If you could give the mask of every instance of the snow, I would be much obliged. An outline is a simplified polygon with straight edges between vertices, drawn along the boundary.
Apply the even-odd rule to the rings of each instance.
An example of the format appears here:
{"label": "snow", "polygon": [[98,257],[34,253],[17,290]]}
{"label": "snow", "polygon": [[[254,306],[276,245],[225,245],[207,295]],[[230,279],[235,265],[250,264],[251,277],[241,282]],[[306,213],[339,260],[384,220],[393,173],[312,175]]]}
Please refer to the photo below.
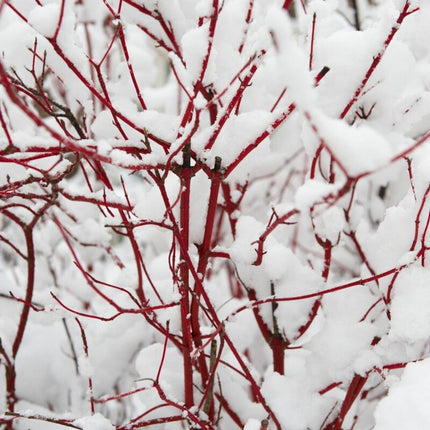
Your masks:
{"label": "snow", "polygon": [[[168,217],[161,193],[157,188],[151,187],[147,193],[140,193],[134,209],[134,212],[139,219],[144,220],[152,220],[160,222],[169,218]],[[168,196],[172,205],[176,201],[180,192],[180,186],[176,178],[172,177],[169,177],[165,184]]]}
{"label": "snow", "polygon": [[426,359],[421,362],[413,363],[409,363],[406,367],[402,376],[399,382],[390,387],[389,392],[387,397],[381,400],[375,412],[375,430],[398,430],[406,428],[413,428],[417,430],[423,430],[428,428],[430,424],[430,410],[424,406],[430,402],[430,393],[428,389],[428,381],[430,378],[430,360]]}
{"label": "snow", "polygon": [[249,419],[246,424],[244,428],[244,430],[260,430],[261,428],[261,421],[254,419]]}
{"label": "snow", "polygon": [[[27,48],[31,48],[34,44],[34,39],[37,33],[27,24],[22,22],[17,22],[13,19],[11,23],[6,22],[0,31],[0,41],[5,57],[7,57],[11,66],[19,69],[25,64],[25,60],[17,48],[17,46],[24,46]],[[26,83],[31,84],[31,79],[27,76],[23,74],[22,78]],[[25,124],[26,120],[20,123]],[[12,40],[16,43],[11,43]]]}
{"label": "snow", "polygon": [[206,217],[209,200],[209,195],[210,183],[202,172],[198,172],[194,178],[194,183],[191,188],[190,207],[190,243],[202,243],[204,234]]}
{"label": "snow", "polygon": [[[272,247],[268,248],[264,263],[264,268],[268,277],[273,283],[275,294],[278,298],[300,296],[309,293],[314,293],[318,291],[322,283],[320,276],[308,267],[302,264],[298,258],[287,248],[280,245],[275,245]],[[307,309],[309,313],[313,304],[313,299],[288,302],[281,302],[277,308],[275,314],[279,321],[278,324],[289,340],[293,339],[301,325],[306,323]]]}
{"label": "snow", "polygon": [[189,76],[192,81],[196,81],[199,77],[202,70],[203,61],[206,55],[209,41],[208,37],[209,23],[207,23],[200,27],[189,30],[181,39],[182,50],[183,56]]}
{"label": "snow", "polygon": [[[331,380],[342,380],[347,377],[351,377],[357,366],[362,365],[363,358],[363,354],[367,355],[368,346],[371,342],[375,334],[375,328],[366,322],[356,323],[352,323],[334,318],[325,321],[320,331],[307,345],[307,349],[313,352],[311,362],[318,360],[320,366],[323,365],[326,373],[325,378],[327,377]],[[366,364],[372,363],[367,356]],[[342,353],[338,354],[341,349]]]}
{"label": "snow", "polygon": [[61,322],[56,318],[52,317],[50,322],[46,324],[34,323],[27,331],[24,345],[19,356],[17,357],[16,370],[21,377],[17,380],[17,389],[19,393],[25,393],[25,400],[29,401],[47,408],[51,405],[55,404],[59,411],[64,412],[67,408],[67,393],[64,392],[60,393],[55,387],[65,385],[75,390],[77,386],[74,367],[72,360],[68,360],[64,363],[60,358],[64,352],[70,350],[63,336],[64,328]]}
{"label": "snow", "polygon": [[325,210],[314,219],[316,233],[324,240],[329,240],[333,245],[337,242],[346,225],[344,212],[340,208],[335,206],[331,206]]}
{"label": "snow", "polygon": [[329,184],[325,182],[315,179],[308,179],[304,184],[297,189],[295,196],[295,202],[298,209],[302,211],[306,210],[310,208],[316,204],[321,203],[327,198],[336,194],[339,189],[339,185],[335,184]]}
{"label": "snow", "polygon": [[75,237],[85,237],[86,243],[98,243],[106,245],[110,242],[111,236],[107,229],[99,224],[93,219],[86,219],[78,225],[74,227],[71,231]]}
{"label": "snow", "polygon": [[[180,401],[183,397],[183,379],[181,374],[177,372],[178,367],[182,367],[182,358],[179,352],[174,347],[167,347],[162,369],[161,370],[159,383],[162,388],[168,397]],[[142,349],[136,359],[136,370],[142,379],[150,378],[143,382],[152,386],[151,380],[155,380],[158,373],[163,352],[163,344],[156,343]],[[138,395],[149,409],[152,403],[157,402],[157,398],[153,390],[146,390]],[[142,382],[137,384],[141,386]]]}
{"label": "snow", "polygon": [[314,121],[317,128],[317,134],[321,137],[335,158],[346,171],[350,175],[354,177],[364,173],[374,171],[388,163],[392,155],[390,144],[380,133],[366,125],[360,125],[356,127],[351,127],[342,120],[330,118],[324,115],[319,114],[315,115],[311,115],[311,121]]}
{"label": "snow", "polygon": [[102,139],[111,137],[117,134],[117,132],[112,122],[112,118],[110,112],[104,110],[99,113],[96,118],[93,122],[91,126],[92,131],[96,137]]}
{"label": "snow", "polygon": [[255,234],[262,233],[264,229],[263,225],[254,218],[250,216],[240,216],[237,222],[237,236],[235,242],[229,249],[230,257],[237,263],[249,264],[254,262],[256,257],[255,248],[252,243],[259,238]]}
{"label": "snow", "polygon": [[55,33],[58,24],[60,12],[60,8],[58,4],[52,3],[42,6],[37,6],[30,12],[29,17],[29,23],[42,35],[48,38],[53,37]]}
{"label": "snow", "polygon": [[[203,152],[204,147],[208,142],[207,132],[204,132],[201,136],[197,136],[193,145],[196,150],[201,151],[202,157],[208,159],[210,154],[211,162],[218,154],[222,154],[222,163],[226,166],[235,160],[236,158],[245,147],[252,144],[269,126],[273,120],[273,116],[269,113],[256,110],[257,111],[242,113],[238,115],[231,115],[219,133],[210,152]],[[264,146],[266,142],[260,144]],[[213,166],[213,163],[208,164]]]}
{"label": "snow", "polygon": [[210,55],[207,79],[214,82],[216,90],[221,91],[228,87],[234,75],[234,71],[243,66],[244,62],[253,54],[248,52],[248,56],[242,59],[237,50],[243,40],[244,32],[244,27],[248,4],[247,0],[238,0],[234,2],[226,2],[223,7],[218,17],[211,56]]}
{"label": "snow", "polygon": [[[402,201],[399,205],[386,209],[385,215],[376,232],[366,231],[365,223],[362,221],[357,228],[357,234],[359,239],[363,245],[365,252],[373,258],[375,262],[375,269],[382,271],[387,270],[398,265],[400,260],[409,249],[412,242],[414,225],[413,220],[414,219],[412,201],[412,196],[408,195]],[[395,232],[395,240],[393,240],[393,232]]]}
{"label": "snow", "polygon": [[112,430],[115,428],[110,421],[101,414],[97,413],[91,416],[84,417],[74,421],[74,424],[81,427],[84,430]]}
{"label": "snow", "polygon": [[[319,101],[324,112],[333,117],[337,117],[348,102],[361,82],[366,70],[372,62],[372,56],[376,54],[378,49],[382,44],[383,33],[375,28],[371,28],[365,31],[356,32],[344,23],[340,23],[339,15],[333,13],[322,17],[317,27],[317,36],[315,42],[313,68],[319,72],[324,66],[328,66],[330,70],[318,86]],[[329,33],[325,38],[323,33]],[[350,60],[353,53],[353,61]]]}
{"label": "snow", "polygon": [[302,383],[299,378],[285,376],[274,373],[266,376],[262,389],[263,394],[272,399],[271,405],[276,412],[283,426],[287,427],[293,430],[303,429],[308,426],[310,416],[307,412],[308,407],[312,404],[312,396],[309,390]]}
{"label": "snow", "polygon": [[396,339],[409,343],[419,342],[426,339],[430,330],[430,292],[428,288],[428,271],[420,267],[413,265],[402,270],[397,278],[393,293],[393,296],[390,309],[392,317],[391,322],[390,336]]}

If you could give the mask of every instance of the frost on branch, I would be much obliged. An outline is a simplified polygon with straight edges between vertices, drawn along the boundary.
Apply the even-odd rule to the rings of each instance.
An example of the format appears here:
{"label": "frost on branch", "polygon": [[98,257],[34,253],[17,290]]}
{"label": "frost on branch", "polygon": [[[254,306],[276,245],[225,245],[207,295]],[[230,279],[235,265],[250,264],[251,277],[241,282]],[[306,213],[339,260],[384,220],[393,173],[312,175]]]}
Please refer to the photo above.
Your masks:
{"label": "frost on branch", "polygon": [[417,428],[428,427],[426,387],[430,325],[428,276],[430,92],[429,5],[411,1],[229,0],[174,1],[170,0],[10,0],[0,2],[0,428],[7,430],[61,428],[124,430],[144,428],[323,430]]}

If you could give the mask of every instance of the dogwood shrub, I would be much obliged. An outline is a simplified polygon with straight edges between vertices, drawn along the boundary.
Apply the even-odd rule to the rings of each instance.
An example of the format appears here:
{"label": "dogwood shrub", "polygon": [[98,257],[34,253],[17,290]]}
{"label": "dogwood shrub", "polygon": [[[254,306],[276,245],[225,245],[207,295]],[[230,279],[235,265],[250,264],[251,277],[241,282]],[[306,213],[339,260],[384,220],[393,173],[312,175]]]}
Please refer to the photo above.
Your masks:
{"label": "dogwood shrub", "polygon": [[35,429],[128,430],[141,428],[190,429],[386,430],[429,427],[428,396],[430,309],[428,246],[430,175],[430,6],[425,2],[402,0],[32,0],[1,0],[0,5],[0,412],[1,429]]}

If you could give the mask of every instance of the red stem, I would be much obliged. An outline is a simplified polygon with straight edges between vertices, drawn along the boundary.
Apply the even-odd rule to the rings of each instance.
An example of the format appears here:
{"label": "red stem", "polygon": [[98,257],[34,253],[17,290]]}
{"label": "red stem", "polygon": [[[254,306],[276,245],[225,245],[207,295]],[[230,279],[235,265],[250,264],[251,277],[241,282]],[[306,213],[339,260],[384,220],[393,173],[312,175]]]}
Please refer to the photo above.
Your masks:
{"label": "red stem", "polygon": [[345,107],[340,115],[341,119],[345,118],[351,108],[356,102],[360,96],[365,86],[381,61],[383,56],[398,30],[399,30],[401,24],[406,17],[416,10],[410,11],[409,10],[410,5],[408,0],[404,5],[403,9],[400,13],[396,22],[386,39],[382,48],[373,58],[372,62],[367,71],[363,79],[355,91],[354,95]]}
{"label": "red stem", "polygon": [[316,22],[316,14],[314,11],[312,22],[311,41],[309,59],[309,70],[312,70],[313,57],[314,47],[315,32]]}
{"label": "red stem", "polygon": [[[25,300],[26,303],[31,303],[33,294],[35,278],[35,254],[32,228],[25,226],[23,229],[26,243],[27,253],[27,282]],[[30,308],[28,305],[24,304],[22,309],[17,331],[15,337],[12,348],[12,357],[15,359],[23,339],[25,329],[27,324]]]}
{"label": "red stem", "polygon": [[367,380],[367,376],[365,377],[356,374],[352,380],[350,384],[344,400],[340,411],[338,415],[334,421],[324,427],[324,430],[342,430],[342,425],[345,418],[348,412],[364,386]]}
{"label": "red stem", "polygon": [[130,59],[128,50],[122,25],[120,24],[118,28],[118,33],[120,41],[124,55],[128,68],[131,80],[137,97],[141,107],[144,111],[147,109],[146,105],[143,99],[139,85],[135,76],[134,69]]}
{"label": "red stem", "polygon": [[265,241],[270,234],[280,225],[285,223],[288,219],[300,212],[296,209],[293,209],[280,217],[276,216],[275,221],[269,223],[266,229],[260,236],[258,240],[256,241],[257,245],[257,257],[253,264],[256,266],[261,265],[263,259],[264,251],[263,249]]}
{"label": "red stem", "polygon": [[[87,340],[86,334],[83,326],[78,318],[75,318],[76,321],[79,327],[81,333],[81,337],[84,351],[84,353],[87,360],[89,357],[88,345]],[[90,401],[91,413],[94,414],[95,410],[94,402],[93,389],[93,384],[92,377],[90,374],[88,377],[88,384],[90,397]]]}
{"label": "red stem", "polygon": [[293,2],[293,0],[285,0],[282,7],[284,10],[288,10],[291,6]]}
{"label": "red stem", "polygon": [[184,386],[185,404],[187,408],[191,408],[194,404],[193,370],[191,356],[193,345],[189,319],[190,311],[189,294],[190,290],[189,271],[185,256],[188,252],[189,240],[190,200],[190,191],[192,172],[190,165],[190,143],[184,148],[183,163],[181,174],[180,217],[180,229],[179,233],[181,238],[182,246],[180,250],[179,277],[179,288],[181,296],[181,319],[183,342],[182,355],[183,353],[184,379]]}

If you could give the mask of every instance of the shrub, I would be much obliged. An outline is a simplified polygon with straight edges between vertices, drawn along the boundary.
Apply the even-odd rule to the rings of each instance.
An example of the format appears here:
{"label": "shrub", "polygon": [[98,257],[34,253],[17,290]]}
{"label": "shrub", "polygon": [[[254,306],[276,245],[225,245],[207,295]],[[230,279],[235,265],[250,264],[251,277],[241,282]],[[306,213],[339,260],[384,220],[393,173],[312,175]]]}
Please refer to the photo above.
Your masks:
{"label": "shrub", "polygon": [[419,376],[429,372],[430,295],[428,262],[429,192],[429,7],[402,0],[382,2],[371,1],[189,0],[59,0],[49,1],[3,0],[0,4],[0,121],[1,263],[0,302],[1,425],[5,430],[72,427],[85,430],[155,428],[316,430],[422,428],[430,417],[406,416],[397,405],[407,402],[412,389],[416,410],[428,410]]}

